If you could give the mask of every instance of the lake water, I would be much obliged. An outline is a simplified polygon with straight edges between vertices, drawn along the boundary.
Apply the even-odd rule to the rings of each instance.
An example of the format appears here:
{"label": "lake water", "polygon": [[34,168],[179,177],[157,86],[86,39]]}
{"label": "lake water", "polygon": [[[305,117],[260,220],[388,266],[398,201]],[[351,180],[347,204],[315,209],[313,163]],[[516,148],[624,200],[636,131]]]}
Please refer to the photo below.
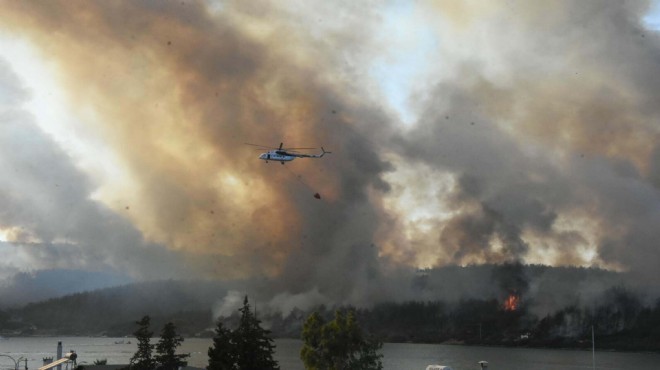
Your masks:
{"label": "lake water", "polygon": [[[457,346],[452,345],[400,344],[388,343],[383,346],[383,364],[385,370],[424,370],[428,364],[438,364],[450,366],[455,370],[478,370],[478,360],[485,360],[489,362],[489,370],[527,370],[592,369],[592,353],[587,351],[580,351]],[[61,338],[16,338],[0,339],[0,354],[9,355],[16,359],[25,356],[28,360],[28,369],[35,370],[42,365],[42,357],[55,356],[58,341],[62,341],[64,353],[72,349],[78,353],[78,364],[92,363],[98,359],[107,359],[109,364],[126,364],[137,348],[135,338],[106,338],[65,337]],[[660,370],[660,354],[605,352],[596,352],[596,368],[606,370]],[[276,358],[282,370],[304,370],[303,365],[299,358],[300,340],[279,339],[275,341],[277,347]],[[191,353],[189,365],[199,367],[205,367],[207,363],[207,351],[212,339],[189,338],[185,340],[179,353]],[[0,356],[0,370],[13,369],[13,362],[6,357]],[[21,361],[20,369],[24,369],[24,362]]]}

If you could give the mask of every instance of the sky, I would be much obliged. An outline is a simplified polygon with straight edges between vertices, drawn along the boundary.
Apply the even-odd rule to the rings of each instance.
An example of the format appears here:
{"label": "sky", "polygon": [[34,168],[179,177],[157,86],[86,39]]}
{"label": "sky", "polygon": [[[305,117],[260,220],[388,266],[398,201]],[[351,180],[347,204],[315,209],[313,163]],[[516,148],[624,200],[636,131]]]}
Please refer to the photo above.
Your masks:
{"label": "sky", "polygon": [[[506,262],[593,267],[633,273],[643,285],[658,282],[660,203],[660,113],[656,99],[660,92],[659,2],[609,0],[533,2],[523,0],[323,1],[183,1],[99,1],[5,2],[0,19],[0,281],[19,273],[63,269],[123,276],[136,281],[173,278],[252,279],[267,287],[274,300],[365,303],[401,295],[406,288],[392,282],[420,268]],[[290,147],[323,147],[332,153],[320,159],[298,159],[284,166],[257,160],[259,153],[245,143],[277,146],[281,142]]]}

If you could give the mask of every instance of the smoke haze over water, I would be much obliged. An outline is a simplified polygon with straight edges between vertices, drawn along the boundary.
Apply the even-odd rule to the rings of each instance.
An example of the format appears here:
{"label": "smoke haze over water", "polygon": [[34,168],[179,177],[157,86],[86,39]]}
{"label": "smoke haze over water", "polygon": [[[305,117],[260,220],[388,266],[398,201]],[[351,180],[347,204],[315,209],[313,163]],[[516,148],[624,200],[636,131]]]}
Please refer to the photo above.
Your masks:
{"label": "smoke haze over water", "polygon": [[[0,240],[2,279],[18,272],[58,268],[118,272],[139,280],[174,278],[249,279],[260,295],[278,305],[296,302],[365,304],[383,299],[412,297],[409,282],[415,267],[514,262],[591,266],[630,272],[652,287],[658,279],[660,204],[659,76],[660,46],[657,32],[644,27],[649,3],[614,1],[437,1],[419,1],[404,13],[397,2],[349,2],[119,1],[5,2],[0,17],[0,43],[25,45],[48,72],[53,85],[22,69],[21,55],[0,52]],[[433,40],[423,45],[425,59],[400,62],[415,67],[414,80],[407,83],[412,123],[402,123],[381,80],[388,75],[373,72],[390,62],[407,37]],[[333,153],[321,159],[299,159],[286,165],[262,163],[246,142],[267,145],[322,146]],[[388,26],[393,14],[406,14],[410,36]],[[57,103],[63,115],[39,115]],[[540,283],[524,287],[533,292]]]}

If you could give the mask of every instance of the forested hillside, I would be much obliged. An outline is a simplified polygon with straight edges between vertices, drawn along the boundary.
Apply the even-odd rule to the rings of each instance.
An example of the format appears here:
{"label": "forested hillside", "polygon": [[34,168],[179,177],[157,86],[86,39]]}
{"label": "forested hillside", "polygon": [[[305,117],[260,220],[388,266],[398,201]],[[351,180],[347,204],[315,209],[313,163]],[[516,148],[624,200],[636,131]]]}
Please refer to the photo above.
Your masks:
{"label": "forested hillside", "polygon": [[[552,268],[544,266],[491,265],[485,266],[451,267],[420,271],[407,283],[418,293],[418,299],[380,302],[368,307],[357,307],[360,322],[367,330],[386,342],[416,342],[558,347],[589,347],[592,326],[601,348],[660,351],[660,300],[625,287],[625,275],[595,269],[573,268]],[[213,310],[228,292],[227,285],[205,281],[162,281],[129,285],[70,295],[0,312],[0,335],[92,335],[125,336],[133,332],[135,320],[145,315],[151,315],[155,328],[171,320],[184,336],[207,336],[214,325]],[[284,313],[273,309],[267,302],[260,302],[259,317],[275,336],[299,338],[304,320],[314,310],[329,320],[338,306],[318,306],[307,310],[295,309]],[[237,311],[223,319],[228,327],[232,327],[237,321]]]}
{"label": "forested hillside", "polygon": [[33,334],[46,335],[98,335],[121,336],[131,333],[134,329],[134,321],[146,314],[153,316],[155,325],[160,325],[169,320],[175,320],[186,334],[191,335],[212,325],[211,307],[216,300],[226,294],[226,290],[218,283],[199,281],[162,281],[128,285],[89,292],[79,293],[30,304],[18,309],[7,310],[0,317],[0,328],[5,335],[12,334],[29,335]]}

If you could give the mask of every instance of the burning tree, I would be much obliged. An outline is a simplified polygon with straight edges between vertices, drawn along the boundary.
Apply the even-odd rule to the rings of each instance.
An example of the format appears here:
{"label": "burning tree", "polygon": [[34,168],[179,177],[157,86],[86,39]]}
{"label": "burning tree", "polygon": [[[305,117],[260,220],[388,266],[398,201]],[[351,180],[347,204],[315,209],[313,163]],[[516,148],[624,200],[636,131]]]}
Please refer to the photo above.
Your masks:
{"label": "burning tree", "polygon": [[512,293],[504,300],[503,305],[503,307],[505,311],[515,311],[519,308],[520,304],[520,297],[517,295]]}

